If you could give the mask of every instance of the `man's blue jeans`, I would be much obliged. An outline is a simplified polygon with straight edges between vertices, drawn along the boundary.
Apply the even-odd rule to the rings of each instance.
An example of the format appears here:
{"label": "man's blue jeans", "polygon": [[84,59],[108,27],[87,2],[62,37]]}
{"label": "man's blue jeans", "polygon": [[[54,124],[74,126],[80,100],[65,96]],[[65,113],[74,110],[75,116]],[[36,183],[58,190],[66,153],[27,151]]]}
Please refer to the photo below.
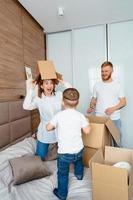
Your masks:
{"label": "man's blue jeans", "polygon": [[74,173],[78,180],[82,180],[83,176],[83,173],[84,169],[82,161],[83,149],[81,151],[75,154],[58,154],[57,162],[58,172],[57,174],[58,178],[58,185],[57,192],[58,196],[61,200],[65,200],[67,196],[68,192],[68,183],[69,171],[69,167],[72,162],[74,165]]}
{"label": "man's blue jeans", "polygon": [[[120,140],[121,140],[122,135],[121,134],[121,120],[119,119],[117,120],[113,120],[113,121],[115,125],[118,129],[120,133]],[[119,145],[116,143],[114,139],[113,140],[113,146],[116,147],[121,147],[122,145],[121,144]],[[122,141],[120,141],[120,142],[121,142]]]}
{"label": "man's blue jeans", "polygon": [[44,160],[48,152],[48,150],[49,144],[45,143],[43,143],[37,140],[36,150],[35,155],[37,155],[42,159],[40,160]]}

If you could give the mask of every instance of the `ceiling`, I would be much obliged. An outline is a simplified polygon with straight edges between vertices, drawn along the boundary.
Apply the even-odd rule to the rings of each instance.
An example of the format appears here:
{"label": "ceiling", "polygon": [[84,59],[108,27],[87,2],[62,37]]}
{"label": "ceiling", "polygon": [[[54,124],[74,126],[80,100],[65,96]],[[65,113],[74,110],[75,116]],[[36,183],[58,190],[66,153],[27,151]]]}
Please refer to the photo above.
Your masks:
{"label": "ceiling", "polygon": [[[26,9],[38,22],[44,29],[45,32],[47,33],[63,31],[88,26],[102,24],[117,22],[121,21],[125,21],[133,19],[133,0],[18,0]],[[58,7],[62,7],[64,11],[64,16],[59,16],[58,13]]]}

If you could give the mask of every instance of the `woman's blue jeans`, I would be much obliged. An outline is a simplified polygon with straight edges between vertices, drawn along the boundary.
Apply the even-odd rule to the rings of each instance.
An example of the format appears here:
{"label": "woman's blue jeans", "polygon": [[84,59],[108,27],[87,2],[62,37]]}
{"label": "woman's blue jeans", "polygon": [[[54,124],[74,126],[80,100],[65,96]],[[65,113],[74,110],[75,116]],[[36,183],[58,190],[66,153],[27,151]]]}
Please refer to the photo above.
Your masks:
{"label": "woman's blue jeans", "polygon": [[74,165],[74,173],[78,180],[82,180],[83,176],[84,167],[83,166],[82,158],[83,152],[83,148],[81,151],[75,154],[58,154],[57,162],[58,172],[57,174],[58,178],[58,186],[57,191],[58,195],[61,200],[65,200],[67,196],[68,192],[68,183],[69,171],[69,167],[72,162]]}
{"label": "woman's blue jeans", "polygon": [[48,152],[48,150],[49,144],[45,143],[43,143],[37,140],[36,150],[35,155],[38,155],[41,159],[41,160],[45,161],[44,160]]}

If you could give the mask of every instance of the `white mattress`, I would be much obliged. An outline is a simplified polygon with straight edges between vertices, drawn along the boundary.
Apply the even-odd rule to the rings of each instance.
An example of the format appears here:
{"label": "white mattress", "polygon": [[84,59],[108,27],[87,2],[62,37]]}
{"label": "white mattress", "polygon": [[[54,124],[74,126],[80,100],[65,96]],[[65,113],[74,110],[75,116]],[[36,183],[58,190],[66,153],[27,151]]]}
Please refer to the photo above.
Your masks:
{"label": "white mattress", "polygon": [[[15,157],[19,157],[31,153],[29,154],[34,154],[35,150],[35,140],[32,138],[28,138],[18,143],[0,152],[0,199],[5,200],[57,200],[57,197],[53,194],[52,190],[56,187],[57,181],[57,177],[56,172],[57,174],[56,160],[54,161],[48,161],[46,162],[49,168],[53,173],[52,175],[47,177],[28,182],[17,186],[12,185],[12,174],[10,166],[8,160]],[[90,173],[90,169],[89,168],[85,168],[85,172],[83,180],[77,180],[72,172],[69,173],[69,191],[67,200],[92,200],[91,179]]]}

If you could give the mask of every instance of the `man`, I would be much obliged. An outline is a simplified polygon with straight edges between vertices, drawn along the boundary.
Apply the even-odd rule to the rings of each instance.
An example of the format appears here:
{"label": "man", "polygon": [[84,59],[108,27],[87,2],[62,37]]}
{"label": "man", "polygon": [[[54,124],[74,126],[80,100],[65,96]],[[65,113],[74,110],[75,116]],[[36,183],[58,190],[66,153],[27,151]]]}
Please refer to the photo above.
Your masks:
{"label": "man", "polygon": [[[124,107],[126,104],[126,99],[122,90],[119,83],[118,82],[113,80],[112,77],[113,69],[113,65],[111,62],[107,61],[101,65],[101,75],[102,81],[99,82],[95,84],[93,91],[93,96],[90,103],[90,106],[87,111],[89,113],[91,113],[95,111],[95,115],[98,116],[109,116],[115,124],[121,133],[121,126],[120,113],[120,109]],[[114,146],[118,146],[117,145],[114,141]]]}

